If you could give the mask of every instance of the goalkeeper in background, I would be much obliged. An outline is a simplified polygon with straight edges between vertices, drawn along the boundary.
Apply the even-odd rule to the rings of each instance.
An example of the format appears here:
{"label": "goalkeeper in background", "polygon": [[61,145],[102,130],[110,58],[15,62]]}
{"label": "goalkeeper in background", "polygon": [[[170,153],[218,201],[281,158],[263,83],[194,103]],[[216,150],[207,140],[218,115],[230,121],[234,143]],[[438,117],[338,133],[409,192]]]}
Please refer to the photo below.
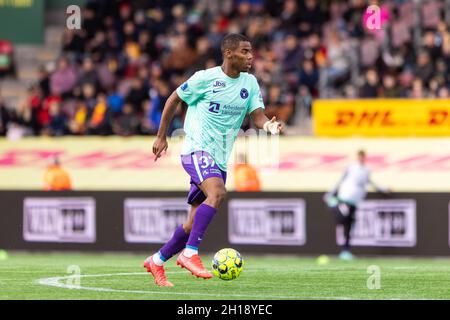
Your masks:
{"label": "goalkeeper in background", "polygon": [[370,178],[370,170],[365,166],[366,158],[366,152],[360,149],[357,154],[357,161],[347,166],[341,178],[335,187],[324,196],[324,200],[335,216],[337,224],[341,224],[343,226],[345,242],[339,256],[343,260],[351,260],[354,258],[351,252],[350,240],[351,236],[351,229],[355,220],[355,213],[360,202],[364,200],[367,193],[366,188],[368,184],[372,185],[376,191],[385,194],[390,193],[389,189],[382,188],[376,185]]}

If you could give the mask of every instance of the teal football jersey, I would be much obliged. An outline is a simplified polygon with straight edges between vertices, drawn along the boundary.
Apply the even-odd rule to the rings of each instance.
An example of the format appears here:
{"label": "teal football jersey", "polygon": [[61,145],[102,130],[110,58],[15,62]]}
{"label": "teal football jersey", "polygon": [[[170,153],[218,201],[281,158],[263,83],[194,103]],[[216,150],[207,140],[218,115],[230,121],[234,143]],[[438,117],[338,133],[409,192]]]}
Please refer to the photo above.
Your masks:
{"label": "teal football jersey", "polygon": [[225,74],[220,66],[209,69],[198,71],[176,90],[180,98],[188,104],[188,108],[184,124],[184,128],[186,135],[182,151],[183,156],[198,151],[205,151],[211,154],[221,170],[227,171],[227,162],[230,156],[237,135],[246,115],[259,108],[265,108],[259,86],[255,77],[247,73],[241,73],[239,77],[235,79],[231,78]]}

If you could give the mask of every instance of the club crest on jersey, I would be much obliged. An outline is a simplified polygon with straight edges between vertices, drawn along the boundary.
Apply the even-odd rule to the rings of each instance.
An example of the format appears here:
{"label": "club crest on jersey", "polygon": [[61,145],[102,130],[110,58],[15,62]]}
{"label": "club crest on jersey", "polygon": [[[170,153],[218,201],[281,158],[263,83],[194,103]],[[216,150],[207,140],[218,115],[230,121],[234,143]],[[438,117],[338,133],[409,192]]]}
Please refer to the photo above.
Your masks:
{"label": "club crest on jersey", "polygon": [[225,85],[226,87],[225,82],[221,81],[216,81],[213,83],[213,87],[216,88],[223,87],[224,89]]}
{"label": "club crest on jersey", "polygon": [[188,88],[188,84],[186,81],[185,83],[181,85],[181,90],[184,91]]}
{"label": "club crest on jersey", "polygon": [[243,100],[244,99],[248,98],[249,94],[247,89],[243,88],[242,90],[241,88],[240,95]]}

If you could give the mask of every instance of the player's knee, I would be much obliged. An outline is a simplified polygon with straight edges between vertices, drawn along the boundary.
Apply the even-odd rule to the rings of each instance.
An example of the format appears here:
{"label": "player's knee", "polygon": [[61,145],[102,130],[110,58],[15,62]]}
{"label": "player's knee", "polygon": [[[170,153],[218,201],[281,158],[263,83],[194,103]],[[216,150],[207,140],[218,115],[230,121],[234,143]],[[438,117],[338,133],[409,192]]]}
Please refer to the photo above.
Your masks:
{"label": "player's knee", "polygon": [[224,188],[219,188],[212,192],[211,191],[210,195],[208,195],[209,200],[215,205],[218,206],[224,201],[226,194],[226,189]]}

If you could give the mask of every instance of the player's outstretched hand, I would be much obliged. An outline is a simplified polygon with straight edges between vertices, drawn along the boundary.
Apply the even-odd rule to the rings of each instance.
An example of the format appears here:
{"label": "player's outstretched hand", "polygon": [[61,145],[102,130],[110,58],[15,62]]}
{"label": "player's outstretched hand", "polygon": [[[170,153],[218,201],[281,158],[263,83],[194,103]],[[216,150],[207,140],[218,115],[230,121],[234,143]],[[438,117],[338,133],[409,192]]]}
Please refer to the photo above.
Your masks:
{"label": "player's outstretched hand", "polygon": [[153,153],[156,157],[155,158],[155,162],[160,157],[163,151],[167,151],[168,147],[167,139],[165,138],[157,137],[153,145]]}
{"label": "player's outstretched hand", "polygon": [[270,132],[273,135],[280,134],[283,130],[283,124],[276,121],[276,117],[274,115],[271,120],[266,122],[264,125],[264,129],[266,132]]}

